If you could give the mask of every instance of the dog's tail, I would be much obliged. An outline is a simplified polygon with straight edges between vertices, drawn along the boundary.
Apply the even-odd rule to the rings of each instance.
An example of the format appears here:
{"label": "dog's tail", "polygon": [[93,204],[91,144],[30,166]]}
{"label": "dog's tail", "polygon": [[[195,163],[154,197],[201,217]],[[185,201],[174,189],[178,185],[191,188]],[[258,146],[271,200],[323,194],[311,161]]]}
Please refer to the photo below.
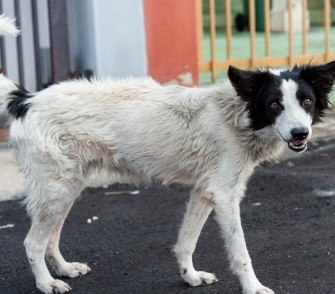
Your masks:
{"label": "dog's tail", "polygon": [[[11,100],[13,100],[9,98],[15,98],[10,94],[14,91],[18,90],[18,86],[12,81],[6,77],[2,74],[0,74],[0,113],[1,113],[7,110],[7,107]],[[16,20],[6,17],[2,14],[1,16],[0,14],[0,36],[9,35],[13,36],[17,36],[20,32],[14,24],[14,22]]]}
{"label": "dog's tail", "polygon": [[0,114],[4,112],[9,112],[8,105],[14,99],[20,95],[13,95],[19,88],[15,83],[2,74],[0,74]]}
{"label": "dog's tail", "polygon": [[13,36],[17,36],[20,32],[14,24],[14,22],[15,20],[8,17],[6,17],[2,14],[1,16],[0,14],[0,36],[10,35]]}

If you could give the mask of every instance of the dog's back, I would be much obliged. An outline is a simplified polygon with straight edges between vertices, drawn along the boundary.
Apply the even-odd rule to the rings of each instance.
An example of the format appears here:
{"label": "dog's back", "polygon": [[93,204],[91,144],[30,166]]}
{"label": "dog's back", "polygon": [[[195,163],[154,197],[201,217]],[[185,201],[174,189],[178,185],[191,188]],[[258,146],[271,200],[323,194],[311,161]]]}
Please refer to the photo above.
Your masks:
{"label": "dog's back", "polygon": [[[127,178],[131,177],[136,183],[146,183],[166,179],[170,182],[193,186],[203,186],[209,172],[216,168],[218,157],[225,145],[223,141],[228,139],[223,126],[221,124],[221,137],[217,127],[222,120],[217,111],[212,110],[216,107],[205,97],[199,96],[199,89],[189,89],[176,86],[163,87],[149,78],[118,81],[108,80],[103,82],[82,80],[64,82],[34,94],[17,90],[11,92],[11,101],[8,106],[14,118],[11,128],[11,141],[17,149],[18,163],[24,171],[30,170],[29,158],[33,161],[43,162],[48,169],[54,158],[63,158],[51,167],[59,172],[72,170],[73,175],[79,175],[84,180],[94,170],[103,168]],[[230,135],[229,140],[231,146],[234,140]]]}

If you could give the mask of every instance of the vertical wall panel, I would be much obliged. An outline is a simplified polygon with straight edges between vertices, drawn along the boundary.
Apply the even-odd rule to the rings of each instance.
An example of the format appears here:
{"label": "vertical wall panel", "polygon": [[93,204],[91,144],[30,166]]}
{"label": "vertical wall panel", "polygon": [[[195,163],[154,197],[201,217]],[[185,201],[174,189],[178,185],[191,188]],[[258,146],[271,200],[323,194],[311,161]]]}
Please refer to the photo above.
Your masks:
{"label": "vertical wall panel", "polygon": [[97,1],[87,0],[72,0],[67,2],[68,12],[69,46],[70,54],[71,71],[75,71],[82,73],[87,69],[93,70],[94,75],[101,78],[108,76],[118,78],[133,76],[145,76],[147,73],[147,62],[145,45],[145,36],[142,0],[101,0]]}
{"label": "vertical wall panel", "polygon": [[37,88],[36,85],[36,69],[34,45],[33,23],[32,20],[32,12],[31,1],[21,0],[19,1],[20,13],[21,29],[22,51],[22,68],[24,80],[24,87],[29,91],[35,92]]}
{"label": "vertical wall panel", "polygon": [[147,74],[147,63],[145,45],[145,37],[142,0],[101,0],[97,1],[93,1],[94,21],[94,25],[96,46],[96,60],[97,74],[102,77],[110,75],[116,77],[143,76]]}
{"label": "vertical wall panel", "polygon": [[96,46],[98,46],[95,41],[94,26],[94,17],[92,0],[73,0],[67,1],[68,13],[69,46],[69,48],[71,73],[75,71],[82,73],[87,69],[93,70],[93,73],[96,74]]}
{"label": "vertical wall panel", "polygon": [[70,71],[69,52],[68,36],[67,13],[66,1],[53,0],[49,0],[49,8],[50,28],[51,50],[52,77],[53,83],[68,79]]}
{"label": "vertical wall panel", "polygon": [[50,49],[50,38],[49,23],[48,4],[48,0],[35,0],[36,4],[38,20],[38,38],[40,50],[40,70],[41,80],[40,82],[43,88],[44,87],[51,83],[51,72]]}
{"label": "vertical wall panel", "polygon": [[146,41],[148,61],[148,74],[160,82],[165,83],[194,84],[198,84],[197,53],[195,0],[159,0],[143,0],[144,6],[146,34]]}
{"label": "vertical wall panel", "polygon": [[[11,79],[20,84],[19,73],[18,56],[17,39],[11,36],[5,36],[4,39],[5,60],[6,66],[6,72],[5,74]],[[3,13],[12,18],[15,18],[15,14],[14,1],[12,0],[2,0],[2,5]]]}

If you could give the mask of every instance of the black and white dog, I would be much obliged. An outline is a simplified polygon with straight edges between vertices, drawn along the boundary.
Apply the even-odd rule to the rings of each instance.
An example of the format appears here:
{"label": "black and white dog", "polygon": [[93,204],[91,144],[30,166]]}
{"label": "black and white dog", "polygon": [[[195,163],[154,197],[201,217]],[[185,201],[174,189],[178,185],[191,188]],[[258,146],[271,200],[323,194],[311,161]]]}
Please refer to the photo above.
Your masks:
{"label": "black and white dog", "polygon": [[149,78],[118,80],[81,80],[62,82],[35,94],[28,93],[4,76],[0,75],[0,108],[11,116],[10,138],[16,150],[17,164],[26,177],[27,195],[24,202],[32,219],[32,226],[24,242],[29,262],[36,279],[36,286],[44,293],[63,293],[71,290],[69,285],[52,277],[45,264],[45,256],[59,276],[76,277],[83,275],[91,271],[86,264],[65,262],[58,247],[62,225],[73,203],[87,184],[89,177],[98,170],[108,171],[115,181],[124,182],[130,181],[139,184],[157,182],[178,183],[190,187],[191,195],[175,249],[182,279],[190,285],[195,286],[216,283],[217,279],[213,274],[194,270],[192,258],[200,232],[209,214],[214,210],[223,235],[231,268],[238,278],[245,294],[270,294],[274,292],[260,283],[255,275],[245,242],[241,225],[239,204],[243,197],[248,179],[257,165],[262,161],[279,157],[286,148],[294,152],[303,152],[312,133],[311,125],[319,121],[329,103],[327,96],[332,88],[335,75],[335,61],[322,65],[308,65],[282,70],[261,69],[257,70],[243,70],[230,66],[228,73],[229,79],[221,83],[208,88],[187,88],[179,86],[162,86]]}

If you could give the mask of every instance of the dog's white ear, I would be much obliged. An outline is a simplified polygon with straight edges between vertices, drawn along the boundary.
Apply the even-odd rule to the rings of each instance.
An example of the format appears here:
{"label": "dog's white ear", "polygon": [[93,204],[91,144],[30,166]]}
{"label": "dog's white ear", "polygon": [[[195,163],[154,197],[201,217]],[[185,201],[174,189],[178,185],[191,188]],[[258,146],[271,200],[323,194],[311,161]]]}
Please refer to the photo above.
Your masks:
{"label": "dog's white ear", "polygon": [[233,66],[229,66],[228,72],[228,76],[231,82],[237,93],[243,100],[248,101],[256,96],[265,84],[274,79],[273,75],[268,72],[270,71],[264,70],[242,70],[237,68]]}

